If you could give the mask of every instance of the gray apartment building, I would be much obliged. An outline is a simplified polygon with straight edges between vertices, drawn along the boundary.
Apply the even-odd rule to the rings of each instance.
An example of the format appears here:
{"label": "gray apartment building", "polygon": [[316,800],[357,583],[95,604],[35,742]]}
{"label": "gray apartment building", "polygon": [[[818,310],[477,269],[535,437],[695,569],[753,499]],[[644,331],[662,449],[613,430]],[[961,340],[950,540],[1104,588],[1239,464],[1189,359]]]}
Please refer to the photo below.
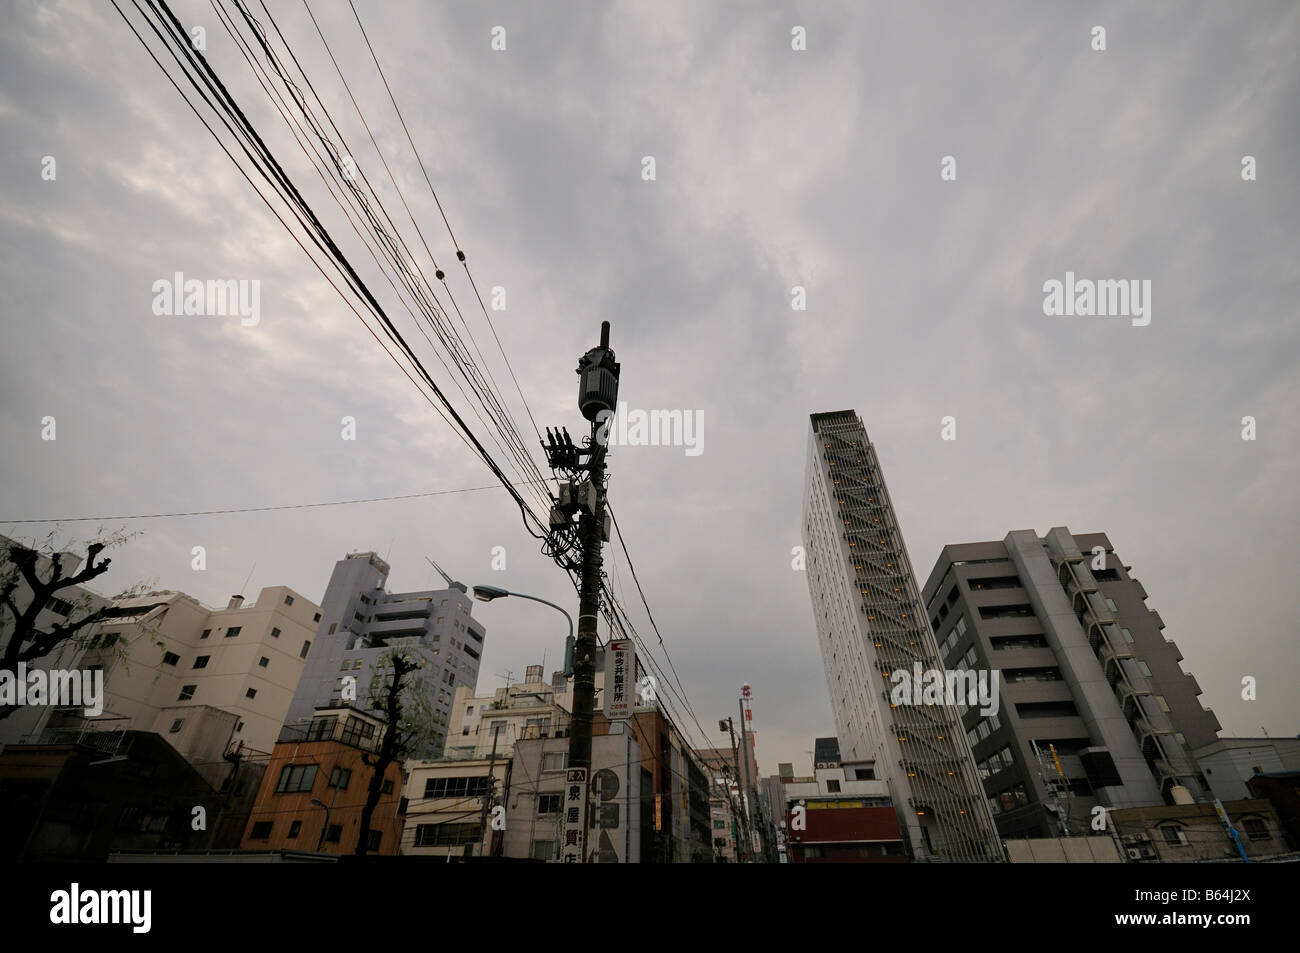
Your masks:
{"label": "gray apartment building", "polygon": [[422,691],[432,709],[437,733],[432,745],[416,755],[423,758],[439,757],[444,749],[456,687],[463,684],[475,689],[485,638],[485,628],[470,616],[473,601],[460,583],[452,588],[393,594],[384,590],[390,566],[373,552],[352,553],[336,563],[321,605],[321,620],[285,722],[284,741],[296,732],[304,735],[317,708],[335,708],[350,700],[344,696],[354,687],[356,697],[352,704],[365,708],[375,674],[385,675],[381,663],[395,648],[407,648],[426,660],[419,674]]}
{"label": "gray apartment building", "polygon": [[1200,685],[1178,665],[1183,657],[1176,644],[1162,635],[1163,621],[1145,602],[1148,593],[1116,554],[1105,533],[1074,535],[1061,526],[1041,538],[1029,530],[1010,532],[1003,540],[945,546],[923,590],[926,609],[945,667],[997,671],[1000,675],[1000,709],[987,717],[972,708],[964,711],[962,725],[1000,833],[1005,837],[1048,837],[1089,831],[1092,807],[1135,808],[1206,800],[1208,787],[1191,751],[1214,741],[1221,726],[1211,711],[1200,706]]}
{"label": "gray apartment building", "polygon": [[1001,861],[1000,842],[955,704],[893,704],[891,678],[900,671],[939,669],[938,651],[875,450],[854,410],[812,414],[807,459],[803,521],[807,579],[846,780],[884,780],[897,815],[906,848],[913,861]]}

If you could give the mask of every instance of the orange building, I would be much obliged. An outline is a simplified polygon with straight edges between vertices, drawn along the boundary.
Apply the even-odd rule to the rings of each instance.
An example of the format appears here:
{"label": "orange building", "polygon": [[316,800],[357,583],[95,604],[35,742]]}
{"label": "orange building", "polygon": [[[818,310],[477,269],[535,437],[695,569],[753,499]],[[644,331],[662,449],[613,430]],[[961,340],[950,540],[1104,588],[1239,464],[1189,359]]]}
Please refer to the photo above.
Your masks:
{"label": "orange building", "polygon": [[[343,707],[317,710],[307,731],[284,728],[274,748],[240,846],[245,849],[293,849],[349,855],[356,851],[362,813],[374,770],[363,763],[362,754],[376,751],[385,729],[381,720],[359,710]],[[398,854],[403,821],[401,814],[401,765],[395,762],[386,769],[380,798],[371,818],[368,852],[384,855]]]}

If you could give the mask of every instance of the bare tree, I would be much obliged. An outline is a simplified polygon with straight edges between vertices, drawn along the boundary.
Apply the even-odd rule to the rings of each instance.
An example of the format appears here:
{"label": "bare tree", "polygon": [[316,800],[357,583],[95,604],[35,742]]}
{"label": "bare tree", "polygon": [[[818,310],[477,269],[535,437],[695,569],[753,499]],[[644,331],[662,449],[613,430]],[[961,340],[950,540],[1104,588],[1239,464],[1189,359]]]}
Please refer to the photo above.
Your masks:
{"label": "bare tree", "polygon": [[423,659],[417,654],[398,649],[380,659],[380,670],[371,681],[369,708],[381,711],[386,723],[377,752],[362,752],[362,761],[371,771],[367,797],[361,813],[356,855],[364,856],[367,852],[371,822],[381,796],[383,783],[389,766],[405,759],[431,738],[433,731],[432,710],[423,691],[422,681],[414,674],[423,666]]}
{"label": "bare tree", "polygon": [[[100,555],[106,550],[124,545],[135,533],[118,532],[105,536],[101,530],[98,538],[87,546],[87,556],[81,570],[65,575],[64,557],[71,546],[57,547],[53,532],[39,548],[12,541],[0,550],[0,639],[7,638],[0,652],[0,670],[16,672],[19,664],[44,658],[67,642],[81,640],[102,620],[112,615],[111,600],[93,609],[91,597],[82,594],[70,599],[61,599],[59,595],[99,577],[108,571],[111,560]],[[36,624],[42,610],[58,607],[60,603],[69,607],[63,614],[66,620],[43,629]],[[21,707],[15,704],[0,704],[0,721],[12,715]],[[139,594],[143,587],[135,586],[118,595],[116,599],[129,598]],[[25,606],[20,607],[20,582],[31,595]]]}

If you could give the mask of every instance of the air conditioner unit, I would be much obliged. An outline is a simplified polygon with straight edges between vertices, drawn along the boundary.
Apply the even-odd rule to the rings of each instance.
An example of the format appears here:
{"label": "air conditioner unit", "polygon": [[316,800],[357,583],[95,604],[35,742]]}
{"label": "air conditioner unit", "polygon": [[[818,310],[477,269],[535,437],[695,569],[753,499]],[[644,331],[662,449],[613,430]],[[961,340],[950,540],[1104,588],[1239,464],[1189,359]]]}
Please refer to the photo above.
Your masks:
{"label": "air conditioner unit", "polygon": [[1127,848],[1127,855],[1130,860],[1135,861],[1142,859],[1142,853],[1139,849],[1133,848]]}
{"label": "air conditioner unit", "polygon": [[827,768],[831,765],[825,762],[820,762],[815,766],[819,769]]}

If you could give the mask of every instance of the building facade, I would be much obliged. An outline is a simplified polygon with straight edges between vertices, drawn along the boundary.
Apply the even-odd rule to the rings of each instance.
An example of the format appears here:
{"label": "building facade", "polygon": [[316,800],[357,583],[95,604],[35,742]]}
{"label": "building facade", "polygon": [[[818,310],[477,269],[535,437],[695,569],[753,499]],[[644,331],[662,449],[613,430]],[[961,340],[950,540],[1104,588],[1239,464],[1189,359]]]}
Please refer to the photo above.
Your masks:
{"label": "building facade", "polygon": [[1130,808],[1205,800],[1206,788],[1190,750],[1214,740],[1219,725],[1213,714],[1200,706],[1195,678],[1180,669],[1181,651],[1162,634],[1163,622],[1145,603],[1146,592],[1115,553],[1105,534],[1073,535],[1059,526],[1040,539],[1033,531],[1014,531],[1000,541],[945,546],[924,588],[926,607],[945,665],[991,672],[999,678],[999,710],[984,716],[973,708],[965,710],[961,727],[973,749],[977,768],[1000,832],[1008,838],[1049,837],[1086,832],[1093,807]]}
{"label": "building facade", "polygon": [[[339,854],[355,854],[361,835],[360,821],[375,769],[364,762],[377,751],[384,732],[384,722],[362,711],[346,707],[320,710],[306,729],[286,727],[275,745],[245,831],[241,846],[250,850],[292,849]],[[398,854],[402,830],[402,765],[394,763],[388,765],[381,783],[380,798],[370,820],[365,852],[386,855]]]}
{"label": "building facade", "polygon": [[851,779],[840,765],[827,765],[824,760],[815,767],[813,777],[793,779],[783,784],[783,813],[785,844],[789,863],[903,863],[907,861],[897,815],[884,781]]}
{"label": "building facade", "polygon": [[874,448],[859,417],[851,410],[812,415],[807,460],[803,522],[807,578],[843,764],[851,779],[883,780],[900,819],[904,841],[911,858],[918,861],[1000,861],[1002,851],[956,706],[948,703],[895,705],[890,699],[894,672],[939,669],[938,650]]}
{"label": "building facade", "polygon": [[50,719],[46,729],[50,740],[68,740],[87,730],[155,730],[188,756],[196,752],[206,758],[215,750],[211,735],[227,722],[215,712],[234,714],[233,728],[216,748],[270,754],[300,678],[319,615],[319,606],[287,587],[263,587],[255,603],[245,604],[242,596],[233,596],[225,609],[210,609],[183,592],[163,589],[112,604],[113,618],[105,619],[85,644],[79,666],[103,669],[105,693],[104,713],[91,719],[72,711]]}
{"label": "building facade", "polygon": [[430,759],[440,754],[446,742],[453,697],[459,685],[475,686],[486,634],[482,625],[471,618],[472,601],[461,583],[447,589],[393,594],[384,591],[390,566],[373,552],[352,553],[336,563],[321,604],[321,617],[299,684],[288,711],[285,726],[309,726],[317,709],[348,703],[365,708],[370,704],[372,686],[385,676],[388,657],[399,649],[423,658],[423,667],[410,681],[418,684],[431,713],[433,737],[417,755]]}

